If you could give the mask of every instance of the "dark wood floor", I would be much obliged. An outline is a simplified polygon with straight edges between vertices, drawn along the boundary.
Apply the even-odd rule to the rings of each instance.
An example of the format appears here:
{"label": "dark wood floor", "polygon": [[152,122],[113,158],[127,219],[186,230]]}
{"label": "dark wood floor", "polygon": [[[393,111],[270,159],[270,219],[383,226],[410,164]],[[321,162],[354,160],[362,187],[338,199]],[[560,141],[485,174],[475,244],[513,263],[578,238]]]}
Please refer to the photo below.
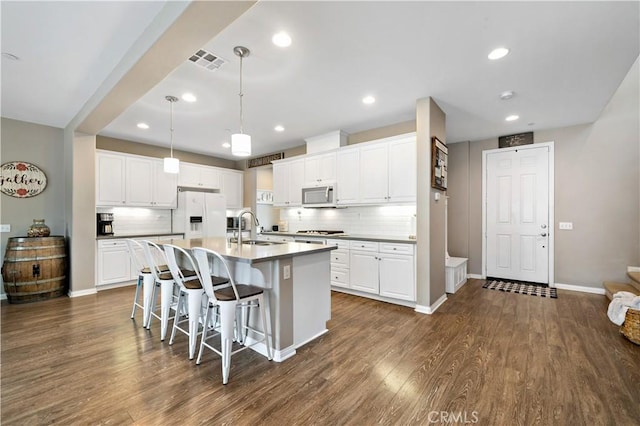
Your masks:
{"label": "dark wood floor", "polygon": [[326,335],[300,349],[295,357],[282,363],[270,362],[250,350],[233,358],[229,385],[221,385],[220,359],[208,351],[200,367],[187,360],[186,336],[181,335],[173,346],[159,340],[158,321],[149,333],[129,318],[133,288],[116,289],[74,299],[65,297],[26,305],[1,305],[1,425],[78,424],[137,424],[141,425],[196,424],[308,424],[339,425],[473,423],[488,425],[632,425],[640,421],[640,348],[626,340],[606,317],[607,300],[602,296],[560,291],[558,300],[481,289],[482,281],[471,280],[432,316],[417,314],[411,309],[337,293],[332,296],[332,318]]}

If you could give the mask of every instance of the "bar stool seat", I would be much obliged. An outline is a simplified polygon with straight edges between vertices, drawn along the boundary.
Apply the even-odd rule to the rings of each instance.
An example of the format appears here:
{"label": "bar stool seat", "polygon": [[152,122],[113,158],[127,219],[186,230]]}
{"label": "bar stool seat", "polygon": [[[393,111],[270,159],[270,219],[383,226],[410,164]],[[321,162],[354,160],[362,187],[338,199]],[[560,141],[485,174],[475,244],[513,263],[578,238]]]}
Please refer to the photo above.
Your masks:
{"label": "bar stool seat", "polygon": [[[253,285],[235,283],[224,258],[215,251],[198,247],[191,250],[197,263],[200,282],[203,286],[208,300],[205,314],[204,325],[196,364],[200,364],[205,346],[222,357],[222,381],[224,385],[228,383],[230,371],[231,356],[261,342],[266,346],[267,358],[271,361],[271,344],[264,301],[264,289]],[[238,309],[259,308],[262,330],[257,329],[246,324],[236,324]],[[219,268],[224,276],[228,277],[229,285],[222,288],[214,288],[209,272],[216,270],[214,263],[219,263]],[[245,331],[261,337],[250,344],[240,336]],[[216,348],[209,340],[220,335],[220,349]],[[234,340],[243,344],[240,348],[232,351],[232,344]],[[211,318],[218,313],[219,325]],[[234,337],[234,331],[238,325],[238,335]]]}

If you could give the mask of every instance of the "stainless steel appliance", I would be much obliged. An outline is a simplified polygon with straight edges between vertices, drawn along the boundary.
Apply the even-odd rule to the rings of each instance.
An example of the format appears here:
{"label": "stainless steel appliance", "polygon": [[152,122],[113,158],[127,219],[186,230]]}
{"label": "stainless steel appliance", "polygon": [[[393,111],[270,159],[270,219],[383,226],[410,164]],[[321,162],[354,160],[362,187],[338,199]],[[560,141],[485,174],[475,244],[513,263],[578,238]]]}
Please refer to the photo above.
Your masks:
{"label": "stainless steel appliance", "polygon": [[103,236],[106,235],[113,235],[113,225],[114,217],[113,213],[97,213],[97,235]]}
{"label": "stainless steel appliance", "polygon": [[217,192],[205,191],[201,191],[183,188],[178,188],[178,207],[173,212],[172,216],[174,233],[184,233],[185,239],[215,237],[226,237],[226,201],[224,195]]}
{"label": "stainless steel appliance", "polygon": [[[232,217],[227,217],[226,220],[227,225],[227,230],[239,230],[239,225],[238,218],[239,217],[236,216]],[[241,226],[242,230],[246,230],[246,219],[242,218],[241,222]]]}
{"label": "stainless steel appliance", "polygon": [[299,242],[313,244],[326,244],[326,239],[318,237],[323,237],[345,235],[344,231],[336,230],[302,230],[296,232],[296,236],[294,238],[296,242]]}
{"label": "stainless steel appliance", "polygon": [[336,207],[335,192],[335,184],[330,185],[313,187],[302,187],[302,207]]}

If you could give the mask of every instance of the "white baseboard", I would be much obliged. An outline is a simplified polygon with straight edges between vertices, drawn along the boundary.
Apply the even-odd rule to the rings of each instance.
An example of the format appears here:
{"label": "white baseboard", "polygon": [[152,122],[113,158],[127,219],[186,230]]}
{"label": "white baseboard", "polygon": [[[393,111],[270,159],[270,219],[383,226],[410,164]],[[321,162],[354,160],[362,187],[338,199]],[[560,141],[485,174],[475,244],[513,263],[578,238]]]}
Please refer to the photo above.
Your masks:
{"label": "white baseboard", "polygon": [[6,293],[0,293],[0,300],[7,300],[7,296]]}
{"label": "white baseboard", "polygon": [[97,290],[94,288],[92,289],[83,290],[75,291],[69,291],[68,296],[72,298],[95,294],[97,294]]}
{"label": "white baseboard", "polygon": [[[293,345],[288,347],[280,350],[272,349],[272,360],[276,362],[282,362],[289,358],[293,357],[296,353],[296,349]],[[247,345],[254,345],[249,348],[255,351],[266,357],[267,357],[267,353],[266,346],[264,342],[254,343],[255,339],[247,335],[246,340]]]}
{"label": "white baseboard", "polygon": [[482,275],[478,274],[467,274],[467,278],[478,279],[486,279],[486,277]]}
{"label": "white baseboard", "polygon": [[417,305],[416,304],[415,310],[416,312],[430,315],[434,313],[447,299],[446,293],[440,297],[436,302],[429,306]]}
{"label": "white baseboard", "polygon": [[127,282],[122,282],[110,284],[96,286],[96,291],[100,291],[118,288],[130,286],[135,286],[137,283],[137,281],[125,281]]}
{"label": "white baseboard", "polygon": [[569,284],[555,283],[555,287],[558,289],[588,293],[594,294],[605,295],[605,288],[600,288],[583,286],[571,285]]}
{"label": "white baseboard", "polygon": [[628,266],[627,269],[628,272],[640,272],[640,266]]}
{"label": "white baseboard", "polygon": [[295,347],[296,349],[301,347],[310,342],[318,338],[328,332],[328,329],[324,329],[324,330],[311,337],[306,340],[295,345]]}

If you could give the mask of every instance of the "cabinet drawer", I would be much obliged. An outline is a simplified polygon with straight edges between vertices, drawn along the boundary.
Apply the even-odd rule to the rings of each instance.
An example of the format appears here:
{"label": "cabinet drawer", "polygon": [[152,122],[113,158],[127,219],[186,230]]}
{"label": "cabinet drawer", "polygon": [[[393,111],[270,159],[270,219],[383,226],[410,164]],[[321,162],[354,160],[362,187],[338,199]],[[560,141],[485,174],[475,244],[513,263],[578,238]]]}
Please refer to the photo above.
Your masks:
{"label": "cabinet drawer", "polygon": [[350,250],[369,251],[378,251],[378,244],[377,242],[365,241],[351,241],[350,244]]}
{"label": "cabinet drawer", "polygon": [[98,243],[98,249],[108,249],[115,248],[128,250],[125,240],[99,240]]}
{"label": "cabinet drawer", "polygon": [[380,247],[379,251],[382,253],[397,254],[401,254],[414,255],[414,245],[410,244],[385,243],[384,243],[380,243]]}
{"label": "cabinet drawer", "polygon": [[331,284],[337,286],[348,287],[349,283],[349,271],[345,269],[331,267]]}
{"label": "cabinet drawer", "polygon": [[327,245],[333,245],[338,247],[338,250],[348,250],[350,241],[346,240],[329,239],[326,242]]}
{"label": "cabinet drawer", "polygon": [[348,267],[349,263],[349,255],[347,251],[337,250],[335,250],[331,252],[331,261],[332,267],[335,263],[337,265],[341,265],[344,267]]}

